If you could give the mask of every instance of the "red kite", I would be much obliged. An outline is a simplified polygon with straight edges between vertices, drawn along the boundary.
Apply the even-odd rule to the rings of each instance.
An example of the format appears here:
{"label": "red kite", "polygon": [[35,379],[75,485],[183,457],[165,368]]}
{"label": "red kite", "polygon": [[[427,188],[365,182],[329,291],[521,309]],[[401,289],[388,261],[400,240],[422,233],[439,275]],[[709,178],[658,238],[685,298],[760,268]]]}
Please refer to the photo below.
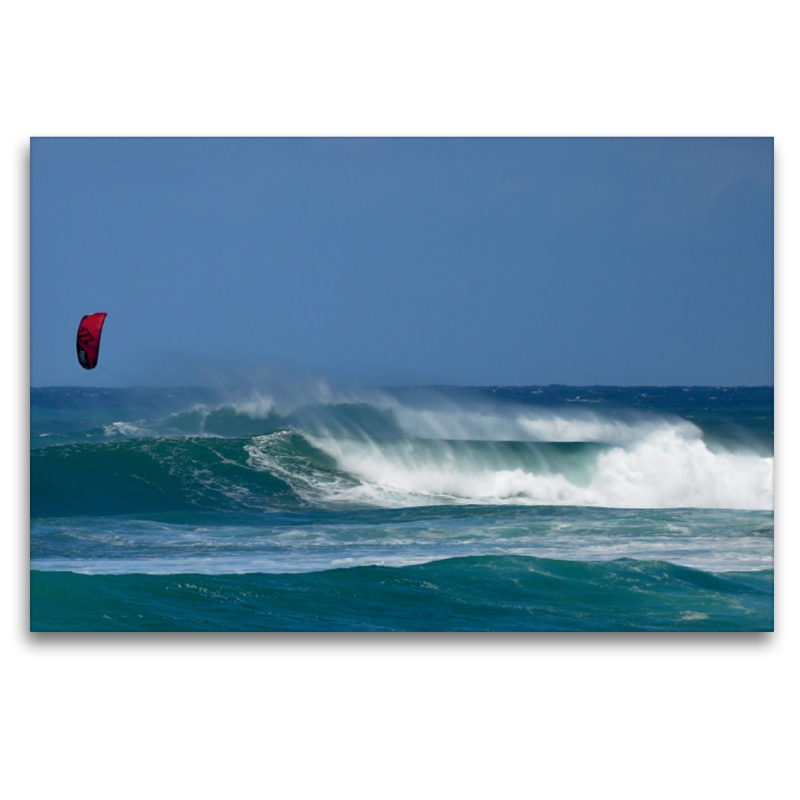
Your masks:
{"label": "red kite", "polygon": [[104,322],[107,315],[104,311],[84,316],[80,323],[77,335],[77,354],[79,363],[85,369],[90,370],[96,367],[98,360],[100,339]]}

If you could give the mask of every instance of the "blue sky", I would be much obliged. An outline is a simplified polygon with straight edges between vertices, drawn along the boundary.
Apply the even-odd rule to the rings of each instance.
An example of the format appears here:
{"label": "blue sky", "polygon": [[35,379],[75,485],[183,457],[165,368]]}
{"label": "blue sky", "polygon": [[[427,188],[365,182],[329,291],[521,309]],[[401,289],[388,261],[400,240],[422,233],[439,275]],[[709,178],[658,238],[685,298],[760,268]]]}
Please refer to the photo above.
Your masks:
{"label": "blue sky", "polygon": [[[634,385],[761,385],[773,383],[773,139],[114,139],[36,138],[31,141],[31,385],[204,384],[220,375],[302,371],[373,384],[437,383],[470,385],[595,384]],[[98,369],[86,373],[75,359],[75,332],[83,314],[108,312]]]}

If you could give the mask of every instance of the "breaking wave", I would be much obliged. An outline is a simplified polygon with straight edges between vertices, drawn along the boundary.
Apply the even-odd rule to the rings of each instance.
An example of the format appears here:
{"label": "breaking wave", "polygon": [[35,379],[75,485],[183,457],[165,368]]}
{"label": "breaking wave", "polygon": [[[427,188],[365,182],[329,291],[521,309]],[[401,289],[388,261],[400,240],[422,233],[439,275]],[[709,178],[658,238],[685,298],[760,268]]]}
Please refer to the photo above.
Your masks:
{"label": "breaking wave", "polygon": [[773,504],[773,456],[746,440],[722,443],[682,416],[630,411],[547,408],[477,399],[458,402],[429,393],[407,399],[376,391],[361,396],[317,396],[303,403],[280,403],[267,396],[241,403],[199,404],[150,420],[107,421],[79,432],[44,433],[32,453],[32,514],[105,513],[122,513],[192,507],[262,511],[294,504],[325,508],[396,508],[440,504],[589,506],[615,508],[691,508],[769,510]]}
{"label": "breaking wave", "polygon": [[400,507],[445,503],[597,506],[620,508],[660,508],[681,507],[747,509],[772,509],[773,459],[747,453],[713,452],[699,435],[690,435],[679,426],[663,425],[626,446],[587,442],[496,442],[449,440],[408,440],[345,439],[305,435],[306,441],[333,461],[337,469],[318,471],[305,455],[299,458],[284,445],[286,432],[256,437],[245,446],[252,465],[284,479],[301,498],[314,505],[351,504],[381,507]]}

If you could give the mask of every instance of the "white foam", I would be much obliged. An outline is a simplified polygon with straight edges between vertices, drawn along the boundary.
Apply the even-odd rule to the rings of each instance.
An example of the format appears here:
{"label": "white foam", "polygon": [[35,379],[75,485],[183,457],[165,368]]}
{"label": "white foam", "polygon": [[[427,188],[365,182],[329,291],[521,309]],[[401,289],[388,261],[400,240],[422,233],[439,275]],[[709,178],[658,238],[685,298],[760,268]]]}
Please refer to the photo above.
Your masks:
{"label": "white foam", "polygon": [[148,437],[156,436],[158,434],[144,426],[144,420],[137,423],[121,422],[114,422],[103,426],[104,435],[108,437],[117,436],[124,436],[133,438]]}
{"label": "white foam", "polygon": [[552,514],[517,509],[512,513],[476,517],[451,511],[443,514],[425,512],[392,518],[383,515],[351,518],[321,517],[316,524],[272,525],[269,515],[257,526],[220,525],[211,527],[116,518],[96,518],[71,521],[33,521],[31,528],[32,543],[31,566],[37,569],[103,573],[146,572],[160,573],[191,572],[307,572],[340,566],[375,565],[400,566],[445,558],[486,555],[518,555],[561,560],[604,561],[622,558],[644,561],[658,560],[713,572],[773,569],[772,515],[768,512],[713,511],[682,509],[647,513],[584,509]]}
{"label": "white foam", "polygon": [[330,495],[322,485],[315,486],[316,492],[332,502],[351,500],[384,507],[451,502],[490,504],[529,504],[595,506],[623,508],[713,508],[771,510],[773,503],[773,459],[750,453],[713,452],[691,427],[664,423],[660,426],[646,425],[639,440],[625,446],[615,446],[592,457],[588,482],[576,483],[561,472],[533,472],[518,466],[506,469],[488,465],[480,455],[465,459],[463,451],[438,450],[433,457],[429,450],[417,448],[412,441],[390,446],[368,439],[340,439],[308,436],[308,441],[334,459],[341,470],[358,481],[357,485]]}

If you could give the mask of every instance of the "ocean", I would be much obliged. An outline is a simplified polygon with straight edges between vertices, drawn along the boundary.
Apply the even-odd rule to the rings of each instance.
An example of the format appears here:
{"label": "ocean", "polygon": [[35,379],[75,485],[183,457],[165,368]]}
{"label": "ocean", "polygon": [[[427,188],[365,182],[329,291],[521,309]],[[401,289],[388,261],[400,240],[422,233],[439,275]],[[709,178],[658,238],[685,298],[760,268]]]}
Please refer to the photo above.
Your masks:
{"label": "ocean", "polygon": [[774,618],[773,387],[435,387],[376,389],[331,386],[321,381],[297,388],[230,390],[206,388],[31,388],[30,623],[31,631],[772,631]]}

